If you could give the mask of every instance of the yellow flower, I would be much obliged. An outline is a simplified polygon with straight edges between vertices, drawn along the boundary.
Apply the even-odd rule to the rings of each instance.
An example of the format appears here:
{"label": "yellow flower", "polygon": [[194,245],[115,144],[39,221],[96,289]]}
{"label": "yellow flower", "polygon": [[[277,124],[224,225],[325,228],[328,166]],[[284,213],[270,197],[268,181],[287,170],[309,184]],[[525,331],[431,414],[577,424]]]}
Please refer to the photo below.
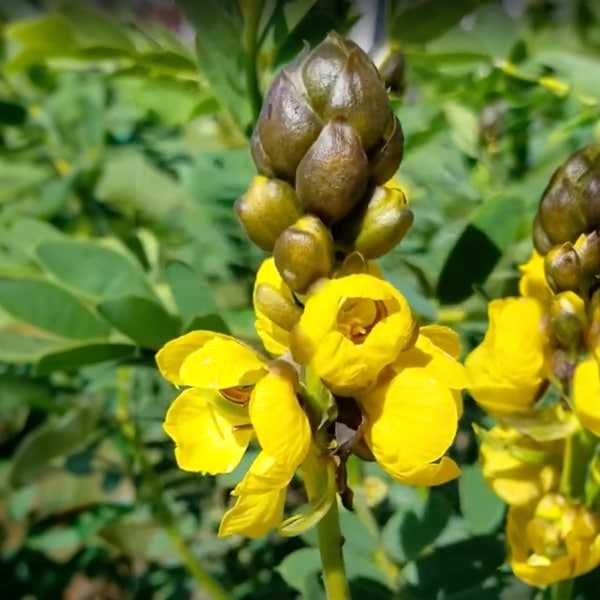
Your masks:
{"label": "yellow flower", "polygon": [[488,308],[489,327],[482,343],[468,355],[465,362],[470,378],[469,391],[475,400],[489,413],[495,416],[502,416],[514,414],[524,414],[530,411],[545,379],[546,371],[546,353],[548,341],[543,329],[543,310],[540,302],[532,298],[511,298],[490,301]]}
{"label": "yellow flower", "polygon": [[406,299],[388,282],[368,274],[355,274],[327,281],[307,300],[304,311],[291,336],[291,349],[294,359],[302,365],[310,365],[333,393],[348,396],[366,391],[374,385],[380,372],[397,358],[399,353],[415,342],[417,327]]}
{"label": "yellow flower", "polygon": [[255,328],[265,348],[273,355],[281,355],[289,350],[289,333],[299,319],[302,312],[302,308],[297,303],[293,293],[283,281],[274,263],[274,259],[271,257],[263,261],[256,275],[253,293],[253,301],[255,316]]}
{"label": "yellow flower", "polygon": [[462,407],[459,390],[466,386],[465,370],[456,360],[460,352],[460,345],[455,333],[445,327],[429,326],[421,329],[414,347],[402,352],[382,377],[375,388],[357,397],[366,418],[365,440],[377,461],[391,476],[404,483],[418,485],[438,485],[458,476],[460,471],[454,461],[444,455],[452,443],[457,432],[457,422]]}
{"label": "yellow flower", "polygon": [[513,429],[502,426],[496,426],[488,432],[484,432],[480,452],[480,458],[483,474],[496,494],[509,505],[516,506],[528,504],[538,499],[544,494],[556,488],[560,477],[560,466],[564,449],[564,443],[561,439],[541,443]]}
{"label": "yellow flower", "polygon": [[511,554],[510,561],[514,574],[526,583],[535,586],[541,586],[576,577],[592,570],[600,564],[600,521],[597,515],[573,501],[558,494],[551,493],[544,496],[535,506],[513,507],[509,510],[507,525],[507,539]]}
{"label": "yellow flower", "polygon": [[544,268],[544,257],[534,249],[527,263],[519,266],[522,275],[519,284],[519,291],[522,297],[528,297],[538,299],[542,304],[548,304],[552,297],[552,292],[547,283]]}
{"label": "yellow flower", "polygon": [[575,409],[581,423],[595,435],[600,436],[600,376],[598,368],[598,364],[595,358],[588,358],[577,365],[575,369],[573,381],[573,398]]}
{"label": "yellow flower", "polygon": [[238,465],[251,439],[255,437],[262,450],[233,494],[238,497],[236,504],[225,516],[220,529],[220,536],[241,533],[250,536],[262,535],[281,521],[286,488],[295,471],[307,455],[311,439],[310,425],[295,393],[297,375],[290,365],[280,362],[268,363],[250,348],[230,336],[206,331],[194,331],[169,342],[158,352],[156,359],[162,375],[177,386],[190,386],[177,397],[168,411],[164,426],[165,431],[175,442],[177,464],[184,470],[213,474],[230,472]]}

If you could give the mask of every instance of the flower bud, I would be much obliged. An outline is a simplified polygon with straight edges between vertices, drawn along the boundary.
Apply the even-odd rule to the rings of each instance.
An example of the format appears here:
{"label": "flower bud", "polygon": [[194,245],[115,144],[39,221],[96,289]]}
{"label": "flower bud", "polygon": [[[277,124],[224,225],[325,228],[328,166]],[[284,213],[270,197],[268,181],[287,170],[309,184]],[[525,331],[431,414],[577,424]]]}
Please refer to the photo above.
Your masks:
{"label": "flower bud", "polygon": [[388,124],[388,128],[384,134],[384,142],[382,146],[374,155],[370,160],[371,176],[373,183],[378,184],[383,184],[391,178],[396,172],[401,162],[403,156],[404,140],[403,133],[400,122],[394,115]]}
{"label": "flower bud", "polygon": [[582,271],[585,277],[592,279],[596,279],[600,274],[600,235],[597,231],[593,231],[586,236],[581,246],[578,250]]}
{"label": "flower bud", "polygon": [[[374,259],[388,253],[403,239],[413,222],[414,218],[412,211],[407,208],[407,201],[406,197],[401,189],[378,186],[376,188],[354,223],[354,230],[359,229],[353,244],[353,249],[368,259]],[[352,231],[352,224],[348,222],[348,228]]]}
{"label": "flower bud", "polygon": [[532,233],[533,243],[536,250],[542,256],[546,254],[554,245],[547,235],[540,222],[539,211],[534,218],[532,228]]}
{"label": "flower bud", "polygon": [[547,281],[552,290],[556,293],[563,291],[576,290],[579,288],[582,271],[578,253],[571,243],[567,242],[550,250],[546,255],[544,263],[544,268]]}
{"label": "flower bud", "polygon": [[550,307],[550,321],[552,328],[554,334],[563,347],[568,348],[577,348],[581,342],[582,336],[586,326],[586,319],[585,308],[583,299],[572,291],[568,291],[560,293],[553,297]]}
{"label": "flower bud", "polygon": [[349,52],[343,69],[332,88],[323,115],[326,120],[338,116],[344,116],[360,137],[364,148],[367,152],[379,143],[388,125],[391,113],[388,95],[385,86],[375,66],[368,56],[358,46],[354,46]]}
{"label": "flower bud", "polygon": [[284,230],[295,222],[302,214],[301,204],[293,188],[284,181],[276,179],[268,179],[262,176],[256,176],[244,195],[235,202],[235,210],[238,217],[252,242],[265,251],[272,251],[277,239]]}
{"label": "flower bud", "polygon": [[361,198],[365,191],[369,175],[367,158],[356,132],[343,118],[336,118],[326,125],[315,142],[310,148],[298,166],[296,180],[296,191],[306,211],[317,215],[329,226],[349,213]]}
{"label": "flower bud", "polygon": [[309,104],[309,100],[295,82],[294,72],[283,69],[274,80],[264,102],[256,127],[258,134],[254,141],[252,154],[258,168],[265,169],[265,165],[278,177],[293,181],[299,162],[316,139],[323,125],[322,121]]}
{"label": "flower bud", "polygon": [[332,274],[334,261],[333,239],[331,233],[319,219],[312,215],[305,215],[284,231],[278,239],[273,252],[276,266],[283,280],[292,291],[301,294],[306,293],[309,287],[319,279],[328,277]]}
{"label": "flower bud", "polygon": [[302,315],[302,308],[281,293],[271,285],[263,283],[259,283],[254,292],[254,301],[255,309],[259,311],[267,318],[286,331],[290,332]]}
{"label": "flower bud", "polygon": [[554,173],[542,196],[538,210],[540,226],[553,245],[569,241],[573,242],[583,233],[587,233],[600,226],[600,144],[594,144],[578,151],[570,156]]}

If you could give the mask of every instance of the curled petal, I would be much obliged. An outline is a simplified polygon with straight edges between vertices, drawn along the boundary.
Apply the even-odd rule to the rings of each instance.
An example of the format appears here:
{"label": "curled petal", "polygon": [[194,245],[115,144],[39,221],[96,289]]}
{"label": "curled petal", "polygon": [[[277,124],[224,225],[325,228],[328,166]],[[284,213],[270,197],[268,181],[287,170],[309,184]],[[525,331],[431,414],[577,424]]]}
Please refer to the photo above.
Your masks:
{"label": "curled petal", "polygon": [[249,423],[249,417],[238,416],[220,408],[211,401],[214,392],[195,389],[187,389],[178,396],[169,408],[163,427],[165,431],[176,443],[175,455],[179,467],[184,470],[211,475],[230,472],[238,465],[253,435],[252,429],[247,427]]}
{"label": "curled petal", "polygon": [[255,538],[263,536],[281,523],[283,517],[286,489],[285,488],[260,494],[239,495],[233,507],[226,512],[221,521],[218,536],[222,537],[237,534]]}
{"label": "curled petal", "polygon": [[241,482],[237,485],[231,493],[234,496],[238,496],[256,494],[262,494],[287,487],[295,472],[295,468],[285,464],[279,463],[265,452],[261,451],[251,465]]}
{"label": "curled petal", "polygon": [[264,452],[279,463],[288,466],[293,470],[304,460],[308,451],[311,439],[311,431],[307,416],[301,408],[295,391],[293,382],[286,377],[269,373],[257,383],[252,393],[249,406],[250,418],[260,445]]}

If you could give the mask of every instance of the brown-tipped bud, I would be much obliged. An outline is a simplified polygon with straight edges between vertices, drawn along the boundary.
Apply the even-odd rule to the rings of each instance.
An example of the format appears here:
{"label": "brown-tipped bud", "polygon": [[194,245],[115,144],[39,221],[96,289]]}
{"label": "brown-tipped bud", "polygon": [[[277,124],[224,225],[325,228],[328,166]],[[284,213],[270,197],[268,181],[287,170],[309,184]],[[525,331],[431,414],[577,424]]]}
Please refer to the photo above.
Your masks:
{"label": "brown-tipped bud", "polygon": [[283,231],[295,222],[302,214],[301,204],[293,188],[284,181],[276,179],[268,179],[262,176],[256,176],[253,180],[246,193],[235,202],[235,210],[238,217],[252,242],[264,250],[269,252],[273,250],[276,241]]}
{"label": "brown-tipped bud", "polygon": [[265,152],[258,134],[258,129],[255,128],[251,137],[250,144],[251,155],[254,163],[257,169],[258,173],[266,177],[273,178],[275,177],[270,160]]}
{"label": "brown-tipped bud", "polygon": [[259,135],[254,140],[254,147],[260,142],[262,149],[253,147],[253,157],[259,157],[256,167],[265,169],[265,164],[277,176],[293,182],[297,166],[306,152],[316,139],[323,125],[322,121],[312,108],[308,99],[296,82],[297,78],[295,73],[290,73],[285,69],[278,74],[270,88],[260,113],[256,127]]}
{"label": "brown-tipped bud", "polygon": [[343,240],[353,239],[352,249],[361,254],[367,259],[375,259],[391,251],[404,237],[413,223],[414,217],[412,211],[407,208],[407,198],[401,189],[383,186],[378,186],[374,190],[368,201],[346,219],[338,224],[334,232],[336,239]]}
{"label": "brown-tipped bud", "polygon": [[551,289],[556,293],[572,290],[573,292],[579,288],[582,274],[580,260],[577,252],[571,243],[567,242],[549,251],[545,256],[544,267],[546,278]]}
{"label": "brown-tipped bud", "polygon": [[400,122],[394,115],[390,120],[388,128],[384,134],[384,142],[382,146],[374,155],[370,161],[372,183],[379,184],[383,184],[389,180],[396,172],[401,162],[403,156],[404,140],[402,128]]}
{"label": "brown-tipped bud", "polygon": [[352,126],[361,138],[364,148],[368,152],[379,143],[388,125],[391,110],[385,85],[375,66],[368,56],[359,48],[355,46],[349,53],[343,69],[332,88],[323,115],[326,120],[336,116],[344,116]]}
{"label": "brown-tipped bud", "polygon": [[542,256],[546,254],[554,245],[544,230],[540,222],[539,213],[536,213],[533,221],[532,232],[533,243],[536,250]]}
{"label": "brown-tipped bud", "polygon": [[565,291],[554,296],[550,307],[550,321],[553,333],[559,342],[564,348],[575,349],[581,344],[583,334],[586,328],[586,320],[585,307],[583,299],[572,291]]}
{"label": "brown-tipped bud", "polygon": [[281,293],[271,285],[264,283],[259,283],[256,287],[254,295],[254,301],[255,309],[261,313],[271,321],[286,331],[290,332],[299,320],[302,314],[302,308]]}
{"label": "brown-tipped bud", "polygon": [[283,280],[292,291],[301,294],[307,293],[309,287],[319,279],[330,277],[333,271],[334,257],[333,239],[331,233],[318,217],[311,215],[304,215],[296,223],[284,231],[276,242],[273,253],[275,264]]}
{"label": "brown-tipped bud", "polygon": [[319,216],[326,224],[330,225],[347,215],[360,200],[366,189],[369,172],[367,158],[357,134],[344,119],[336,118],[325,126],[298,166],[296,180],[296,191],[306,211]]}
{"label": "brown-tipped bud", "polygon": [[583,233],[587,233],[600,226],[600,144],[594,144],[578,151],[570,156],[554,173],[542,196],[538,210],[540,226],[553,245],[568,241],[573,242]]}
{"label": "brown-tipped bud", "polygon": [[586,278],[595,279],[600,276],[600,234],[596,230],[587,235],[578,251],[582,270],[583,273]]}

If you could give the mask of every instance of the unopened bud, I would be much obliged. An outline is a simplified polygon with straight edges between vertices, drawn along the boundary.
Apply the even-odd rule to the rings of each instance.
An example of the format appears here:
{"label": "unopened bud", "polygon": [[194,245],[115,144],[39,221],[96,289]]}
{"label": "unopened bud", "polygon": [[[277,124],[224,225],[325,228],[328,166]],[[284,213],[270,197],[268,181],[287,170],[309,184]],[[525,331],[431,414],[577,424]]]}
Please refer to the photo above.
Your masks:
{"label": "unopened bud", "polygon": [[272,251],[277,239],[284,230],[295,222],[302,214],[301,204],[293,188],[284,181],[276,179],[268,179],[262,176],[256,176],[253,180],[246,193],[235,202],[235,210],[238,217],[252,242],[265,251]]}
{"label": "unopened bud", "polygon": [[290,332],[302,315],[302,308],[287,297],[280,293],[277,289],[270,285],[265,283],[258,283],[254,293],[254,301],[255,309],[261,313],[271,321],[286,331]]}
{"label": "unopened bud", "polygon": [[397,188],[378,186],[374,190],[367,203],[361,207],[347,219],[339,223],[334,233],[337,239],[354,239],[352,248],[361,254],[367,259],[375,259],[391,251],[405,236],[413,222],[414,218],[412,211],[407,208],[407,200],[402,190]]}
{"label": "unopened bud", "polygon": [[540,255],[544,256],[554,245],[547,235],[540,222],[539,211],[534,218],[532,228],[532,233],[533,243],[536,250]]}
{"label": "unopened bud", "polygon": [[315,142],[306,153],[298,167],[296,175],[296,190],[305,210],[318,216],[329,225],[341,219],[351,211],[361,198],[365,191],[369,174],[367,158],[357,134],[344,119],[336,118],[326,125]]}
{"label": "unopened bud", "polygon": [[359,47],[355,46],[350,51],[343,69],[332,88],[323,116],[327,119],[338,116],[344,116],[359,135],[366,151],[370,150],[379,143],[387,127],[391,112],[388,95],[383,81],[371,59]]}
{"label": "unopened bud", "polygon": [[547,281],[552,290],[556,293],[571,290],[573,291],[578,289],[580,285],[581,275],[581,266],[578,254],[576,250],[571,243],[567,242],[550,250],[546,255],[544,263],[544,268]]}
{"label": "unopened bud", "polygon": [[278,239],[273,252],[275,264],[283,280],[292,291],[301,294],[306,293],[309,287],[319,279],[330,277],[333,271],[334,257],[333,239],[331,233],[318,217],[311,215],[304,215],[296,223],[284,231]]}
{"label": "unopened bud", "polygon": [[371,176],[372,182],[376,184],[383,184],[391,178],[396,172],[401,162],[403,154],[404,142],[403,133],[400,122],[394,115],[390,120],[388,127],[384,135],[384,142],[382,146],[370,160]]}
{"label": "unopened bud", "polygon": [[[294,82],[294,78],[285,68],[276,77],[264,102],[257,124],[258,137],[263,149],[253,149],[253,157],[259,157],[257,168],[268,166],[276,176],[293,182],[297,167],[306,152],[317,138],[323,125],[322,121],[309,104],[309,100]],[[269,159],[267,163],[263,160],[263,156]]]}
{"label": "unopened bud", "polygon": [[586,318],[585,307],[583,299],[575,293],[571,291],[566,291],[558,294],[553,297],[550,307],[550,321],[554,335],[563,347],[568,348],[577,348],[581,342],[583,333],[586,327]]}
{"label": "unopened bud", "polygon": [[578,254],[580,259],[582,271],[585,277],[595,280],[600,276],[600,234],[596,231],[591,231],[585,238],[581,246],[578,250]]}

